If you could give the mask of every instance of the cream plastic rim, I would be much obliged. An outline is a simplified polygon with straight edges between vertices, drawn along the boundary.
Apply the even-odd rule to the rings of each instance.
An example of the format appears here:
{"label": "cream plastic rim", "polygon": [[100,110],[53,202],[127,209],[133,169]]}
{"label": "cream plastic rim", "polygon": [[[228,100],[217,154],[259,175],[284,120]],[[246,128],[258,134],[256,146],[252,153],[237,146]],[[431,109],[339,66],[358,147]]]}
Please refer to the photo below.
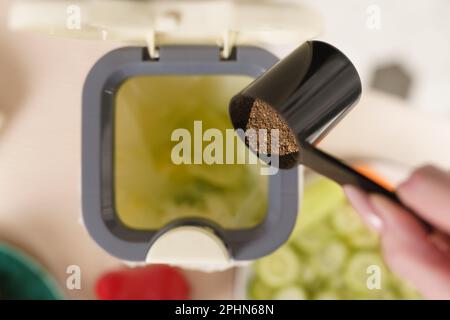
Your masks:
{"label": "cream plastic rim", "polygon": [[318,35],[322,29],[322,20],[319,14],[311,9],[299,4],[259,0],[252,1],[200,0],[177,1],[171,0],[140,1],[130,0],[16,0],[11,7],[9,15],[9,27],[13,30],[26,30],[68,37],[99,40],[118,40],[139,45],[148,45],[152,48],[164,44],[217,44],[227,51],[235,44],[254,45],[277,45],[301,43]]}
{"label": "cream plastic rim", "polygon": [[227,250],[221,239],[218,238],[212,231],[205,228],[190,226],[181,226],[168,231],[160,236],[152,245],[147,255],[146,260],[147,263],[166,263],[177,265],[190,266],[197,269],[203,267],[210,269],[225,268],[231,265],[231,260]]}

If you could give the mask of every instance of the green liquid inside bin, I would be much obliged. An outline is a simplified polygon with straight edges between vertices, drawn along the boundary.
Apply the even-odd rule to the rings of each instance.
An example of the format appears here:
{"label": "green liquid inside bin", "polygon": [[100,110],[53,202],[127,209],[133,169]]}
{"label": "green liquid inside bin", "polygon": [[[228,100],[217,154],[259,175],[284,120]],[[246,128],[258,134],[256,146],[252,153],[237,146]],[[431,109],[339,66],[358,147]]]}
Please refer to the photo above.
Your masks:
{"label": "green liquid inside bin", "polygon": [[[123,224],[132,229],[147,230],[158,229],[179,218],[206,218],[226,229],[242,229],[254,227],[263,221],[266,214],[268,201],[268,177],[261,175],[261,164],[255,159],[256,164],[216,164],[175,164],[172,157],[173,149],[181,140],[172,141],[172,134],[177,129],[187,129],[191,137],[191,159],[194,160],[194,139],[198,138],[194,132],[194,121],[202,121],[202,133],[211,128],[219,129],[223,137],[224,151],[231,151],[225,147],[226,129],[233,129],[228,113],[228,105],[230,98],[252,81],[251,77],[230,75],[220,75],[179,76],[164,75],[135,77],[124,82],[117,93],[115,106],[114,151],[114,171],[115,203],[117,215]],[[248,152],[244,144],[236,135],[234,154],[238,154],[238,150]],[[202,151],[210,143],[204,141]],[[248,157],[257,157],[250,153]]]}

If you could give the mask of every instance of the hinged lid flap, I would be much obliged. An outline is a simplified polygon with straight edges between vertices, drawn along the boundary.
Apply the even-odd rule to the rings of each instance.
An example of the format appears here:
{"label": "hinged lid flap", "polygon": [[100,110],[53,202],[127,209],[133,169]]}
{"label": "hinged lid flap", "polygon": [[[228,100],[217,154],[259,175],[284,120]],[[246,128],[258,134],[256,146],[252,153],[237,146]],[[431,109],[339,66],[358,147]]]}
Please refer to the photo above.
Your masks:
{"label": "hinged lid flap", "polygon": [[282,44],[301,43],[315,36],[321,31],[322,21],[318,14],[302,5],[259,0],[255,1],[235,0],[237,1],[215,0],[208,1],[196,0],[179,1],[171,0],[94,0],[16,0],[11,7],[9,25],[13,30],[26,30],[77,38],[105,40],[119,40],[135,44],[147,45],[149,36],[158,44],[181,44],[185,43],[229,45],[238,44],[268,44],[275,45]]}

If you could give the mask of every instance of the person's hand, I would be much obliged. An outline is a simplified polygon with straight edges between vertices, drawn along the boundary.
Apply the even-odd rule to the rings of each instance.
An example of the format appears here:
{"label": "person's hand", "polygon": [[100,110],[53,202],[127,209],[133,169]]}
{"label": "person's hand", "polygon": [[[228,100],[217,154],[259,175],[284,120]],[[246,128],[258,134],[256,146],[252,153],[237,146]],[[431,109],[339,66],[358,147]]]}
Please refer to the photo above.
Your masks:
{"label": "person's hand", "polygon": [[392,271],[415,286],[424,297],[431,299],[450,299],[450,180],[450,175],[432,166],[425,166],[414,171],[410,177],[398,187],[396,191],[401,201],[441,232],[433,233],[427,232],[422,224],[407,211],[381,195],[367,194],[352,186],[344,186],[345,193],[351,203],[359,213],[366,224],[380,234],[383,253],[386,262]]}

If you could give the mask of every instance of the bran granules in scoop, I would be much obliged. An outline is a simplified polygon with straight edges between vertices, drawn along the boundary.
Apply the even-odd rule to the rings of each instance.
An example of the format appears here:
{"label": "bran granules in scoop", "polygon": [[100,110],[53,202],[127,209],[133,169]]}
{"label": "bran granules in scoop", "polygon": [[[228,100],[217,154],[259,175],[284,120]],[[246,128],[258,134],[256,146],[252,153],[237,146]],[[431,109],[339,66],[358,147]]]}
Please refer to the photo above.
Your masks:
{"label": "bran granules in scoop", "polygon": [[[264,154],[273,154],[281,156],[286,156],[290,154],[295,154],[299,152],[299,147],[295,135],[288,125],[272,107],[260,99],[255,99],[251,107],[248,120],[246,127],[246,140],[250,147],[259,153]],[[278,129],[278,150],[271,150],[271,139],[272,137],[271,130]],[[261,130],[266,130],[266,134],[257,135]],[[255,145],[256,140],[259,144]]]}

